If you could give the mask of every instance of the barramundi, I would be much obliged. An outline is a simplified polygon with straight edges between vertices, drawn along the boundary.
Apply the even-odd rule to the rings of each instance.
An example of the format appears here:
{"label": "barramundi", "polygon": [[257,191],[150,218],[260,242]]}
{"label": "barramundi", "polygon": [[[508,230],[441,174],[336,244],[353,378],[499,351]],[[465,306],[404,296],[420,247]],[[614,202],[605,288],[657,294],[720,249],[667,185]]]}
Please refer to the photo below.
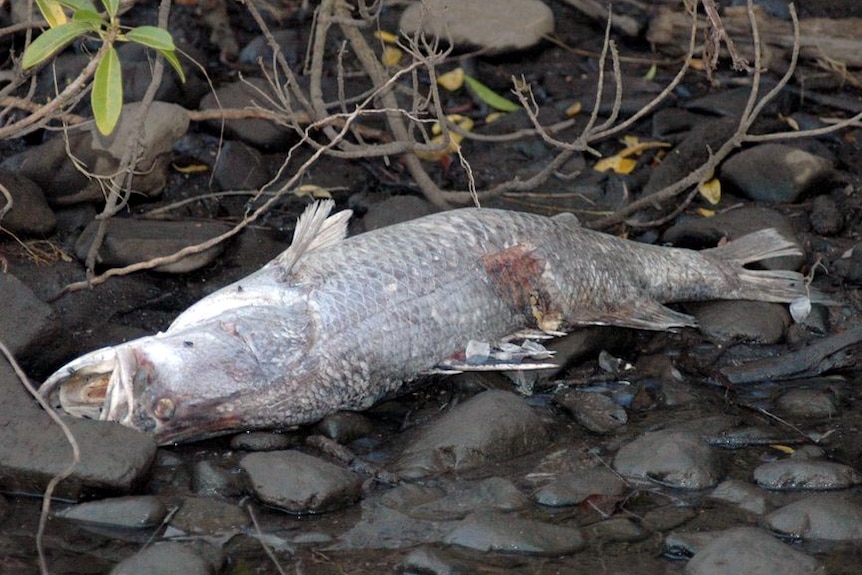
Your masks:
{"label": "barramundi", "polygon": [[40,391],[72,415],[114,421],[149,434],[160,444],[192,441],[233,432],[308,424],[338,410],[361,410],[397,393],[402,386],[463,355],[472,342],[501,342],[522,331],[559,335],[583,325],[613,325],[658,331],[696,325],[695,318],[663,305],[667,303],[727,299],[790,302],[811,296],[804,277],[797,272],[750,269],[745,265],[769,258],[800,254],[799,248],[772,229],[763,230],[703,251],[642,244],[584,228],[571,213],[547,216],[486,208],[466,208],[444,212],[346,238],[349,210],[331,214],[334,203],[328,200],[312,204],[298,220],[291,246],[260,270],[204,298],[181,314],[164,332],[90,352],[64,366],[46,380]]}

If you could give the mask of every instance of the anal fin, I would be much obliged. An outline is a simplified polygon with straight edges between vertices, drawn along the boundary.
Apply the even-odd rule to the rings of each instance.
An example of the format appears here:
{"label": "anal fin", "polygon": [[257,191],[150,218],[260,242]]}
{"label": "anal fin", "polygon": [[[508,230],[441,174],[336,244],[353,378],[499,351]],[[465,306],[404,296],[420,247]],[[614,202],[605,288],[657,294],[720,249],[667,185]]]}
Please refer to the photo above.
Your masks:
{"label": "anal fin", "polygon": [[572,318],[571,323],[585,325],[608,325],[646,330],[661,331],[684,327],[697,327],[697,322],[693,316],[675,311],[657,302],[650,300],[645,300],[629,306],[623,306],[617,311],[604,314],[598,314],[584,318]]}

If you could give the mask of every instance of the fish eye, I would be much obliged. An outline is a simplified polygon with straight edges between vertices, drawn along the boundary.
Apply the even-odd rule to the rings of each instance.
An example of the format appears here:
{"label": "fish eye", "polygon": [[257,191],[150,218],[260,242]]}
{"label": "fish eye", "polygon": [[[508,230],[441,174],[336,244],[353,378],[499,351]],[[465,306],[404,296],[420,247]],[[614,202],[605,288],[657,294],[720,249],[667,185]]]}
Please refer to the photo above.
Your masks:
{"label": "fish eye", "polygon": [[175,402],[171,399],[167,397],[162,397],[155,400],[152,405],[152,414],[158,419],[162,421],[170,420],[174,415],[176,408]]}

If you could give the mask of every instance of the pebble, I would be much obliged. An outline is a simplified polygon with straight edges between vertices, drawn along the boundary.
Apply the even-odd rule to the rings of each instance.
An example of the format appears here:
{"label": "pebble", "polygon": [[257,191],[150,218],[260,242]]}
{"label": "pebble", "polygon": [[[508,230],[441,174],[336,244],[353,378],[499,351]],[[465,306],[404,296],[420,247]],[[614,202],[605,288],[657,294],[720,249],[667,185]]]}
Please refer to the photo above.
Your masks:
{"label": "pebble", "polygon": [[246,486],[242,476],[222,467],[216,462],[208,460],[195,462],[191,468],[191,483],[192,489],[197,496],[214,497],[236,497],[246,492]]}
{"label": "pebble", "polygon": [[40,354],[40,350],[47,346],[51,345],[51,341],[60,336],[61,326],[52,307],[37,297],[30,288],[11,273],[0,273],[0,299],[3,303],[3,313],[0,313],[0,331],[3,341],[13,354],[20,359]]}
{"label": "pebble", "polygon": [[499,390],[490,390],[479,394],[458,405],[420,430],[417,437],[408,442],[396,465],[397,473],[406,478],[418,478],[449,471],[460,471],[485,464],[508,459],[534,451],[547,444],[549,438],[547,426],[536,412],[520,397],[513,393]]}
{"label": "pebble", "polygon": [[[154,258],[167,256],[187,247],[205,242],[227,231],[231,227],[218,222],[196,221],[175,221],[149,220],[130,218],[113,218],[107,222],[107,230],[97,256],[97,264],[108,267],[120,267],[150,260]],[[226,242],[220,242],[205,251],[190,255],[176,262],[160,265],[152,269],[157,272],[183,274],[199,269],[213,262],[224,250]],[[75,255],[84,262],[97,232],[100,221],[93,220],[85,229],[75,243]]]}
{"label": "pebble", "polygon": [[729,479],[719,484],[709,495],[710,498],[730,503],[743,510],[758,515],[762,515],[767,512],[769,504],[765,492],[756,486],[744,481],[733,479]]}
{"label": "pebble", "polygon": [[54,512],[55,516],[71,521],[106,526],[139,529],[154,527],[160,525],[168,513],[168,509],[161,500],[154,496],[126,496],[99,500],[82,503]]}
{"label": "pebble", "polygon": [[777,573],[784,575],[803,575],[820,572],[820,565],[817,560],[779,541],[763,530],[752,527],[740,527],[725,531],[701,547],[685,567],[685,575],[738,575],[742,573],[749,575],[773,575]]}
{"label": "pebble", "polygon": [[711,301],[699,303],[688,304],[685,309],[697,319],[699,330],[713,343],[725,345],[741,342],[763,344],[776,344],[782,341],[786,329],[791,323],[791,318],[786,305],[773,303],[754,301]]}
{"label": "pebble", "polygon": [[[252,107],[266,107],[267,97],[278,102],[278,97],[273,93],[273,89],[265,79],[251,77],[224,84],[202,98],[199,107],[202,111],[234,108],[241,109]],[[210,120],[204,123],[213,130],[219,131],[223,128],[226,134],[253,146],[266,148],[282,145],[294,134],[292,129],[280,126],[270,120],[245,118],[237,120]]]}
{"label": "pebble", "polygon": [[817,490],[843,489],[862,483],[862,475],[850,466],[839,463],[822,460],[798,459],[787,459],[763,464],[755,468],[754,473],[755,482],[762,487],[773,490],[800,490],[804,489]]}
{"label": "pebble", "polygon": [[569,411],[577,423],[589,431],[599,434],[608,434],[625,425],[628,421],[628,416],[624,408],[611,397],[602,393],[573,389],[567,391],[556,397],[554,401]]}
{"label": "pebble", "polygon": [[427,546],[421,546],[409,552],[399,567],[399,573],[403,575],[412,575],[420,573],[424,575],[465,575],[473,571],[469,566],[451,555],[445,550],[435,548]]}
{"label": "pebble", "polygon": [[832,161],[794,147],[772,143],[766,143],[742,150],[725,161],[721,168],[720,175],[721,180],[729,184],[745,197],[751,200],[772,203],[794,203],[815,184],[825,181],[832,175]]}
{"label": "pebble", "polygon": [[216,499],[207,497],[185,497],[177,512],[170,519],[170,526],[187,534],[204,535],[214,535],[238,532],[250,523],[250,518],[245,510],[236,505]]}
{"label": "pebble", "polygon": [[212,174],[216,190],[258,190],[272,178],[269,167],[263,155],[255,149],[240,141],[228,140],[223,145]]}
{"label": "pebble", "polygon": [[485,552],[489,551],[546,556],[556,556],[576,553],[585,547],[585,541],[580,529],[537,521],[506,514],[487,512],[471,514],[443,538],[444,544],[457,545]]}
{"label": "pebble", "polygon": [[[41,189],[36,183],[22,175],[6,170],[0,169],[0,186],[11,194],[12,207],[0,221],[3,228],[21,238],[49,235],[54,229],[56,224],[56,217],[47,202]],[[8,203],[4,195],[0,194],[0,212],[4,209]]]}
{"label": "pebble", "polygon": [[835,199],[829,195],[820,195],[814,198],[809,216],[809,220],[815,233],[820,235],[829,237],[838,235],[842,230],[844,226],[844,214]]}
{"label": "pebble", "polygon": [[350,505],[359,498],[362,481],[359,476],[343,468],[304,453],[292,450],[248,454],[241,460],[240,465],[248,475],[251,486],[258,498],[265,503],[282,508],[294,513],[313,513],[327,511]]}
{"label": "pebble", "polygon": [[197,553],[188,546],[175,542],[160,542],[139,552],[116,565],[111,571],[109,575],[170,575],[174,574],[191,575],[214,575],[220,567],[220,561],[218,566],[213,565],[208,559]]}
{"label": "pebble", "polygon": [[315,427],[317,431],[326,437],[341,444],[347,444],[355,440],[368,435],[375,429],[372,423],[365,415],[359,413],[342,411],[325,416]]}
{"label": "pebble", "polygon": [[764,525],[775,532],[795,538],[837,541],[862,540],[862,506],[832,494],[820,494],[810,496],[775,510],[763,519]]}
{"label": "pebble", "polygon": [[537,44],[554,31],[554,16],[550,8],[541,0],[463,0],[453,3],[442,0],[427,0],[420,3],[411,3],[402,14],[398,27],[402,34],[411,37],[421,29],[427,35],[450,41],[459,46],[475,46],[483,49],[484,54],[498,54],[528,48]]}
{"label": "pebble", "polygon": [[595,522],[585,527],[584,532],[588,540],[602,543],[623,542],[636,542],[647,538],[651,534],[647,529],[632,519],[627,517],[614,517],[604,520]]}
{"label": "pebble", "polygon": [[833,395],[822,390],[808,389],[792,389],[783,393],[776,401],[775,409],[778,415],[803,419],[821,419],[833,417],[838,414],[838,407]]}
{"label": "pebble", "polygon": [[559,474],[551,483],[538,490],[534,496],[535,501],[540,504],[554,507],[578,505],[588,498],[597,495],[617,497],[623,495],[627,489],[627,485],[624,480],[611,470],[603,466],[585,470]]}
{"label": "pebble", "polygon": [[613,468],[623,476],[656,481],[664,485],[684,489],[705,489],[716,485],[721,474],[717,458],[708,444],[701,439],[700,434],[688,431],[661,430],[646,433],[620,448],[614,459]]}
{"label": "pebble", "polygon": [[523,509],[529,506],[529,499],[509,480],[497,477],[492,477],[473,484],[456,487],[446,496],[427,502],[419,504],[406,511],[409,516],[419,519],[436,520],[434,521],[462,519],[472,512],[481,511],[494,511],[509,512]]}
{"label": "pebble", "polygon": [[230,447],[235,450],[260,452],[265,451],[278,451],[297,446],[298,440],[294,435],[262,431],[254,431],[235,435],[231,438]]}
{"label": "pebble", "polygon": [[434,209],[426,200],[413,196],[394,196],[370,205],[362,221],[366,231],[377,229],[418,218],[433,213]]}

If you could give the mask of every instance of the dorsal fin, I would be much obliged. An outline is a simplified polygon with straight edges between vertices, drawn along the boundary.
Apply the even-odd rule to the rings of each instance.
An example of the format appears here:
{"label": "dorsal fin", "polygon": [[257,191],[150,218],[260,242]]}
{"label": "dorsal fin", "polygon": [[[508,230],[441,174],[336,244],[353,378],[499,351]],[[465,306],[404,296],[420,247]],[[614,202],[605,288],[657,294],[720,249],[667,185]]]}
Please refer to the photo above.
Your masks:
{"label": "dorsal fin", "polygon": [[343,240],[347,234],[347,223],[352,214],[352,210],[343,210],[333,215],[329,215],[334,205],[333,200],[322,200],[309,205],[298,219],[290,247],[277,257],[274,262],[281,269],[282,277],[286,277],[300,258],[310,251],[334,244]]}

